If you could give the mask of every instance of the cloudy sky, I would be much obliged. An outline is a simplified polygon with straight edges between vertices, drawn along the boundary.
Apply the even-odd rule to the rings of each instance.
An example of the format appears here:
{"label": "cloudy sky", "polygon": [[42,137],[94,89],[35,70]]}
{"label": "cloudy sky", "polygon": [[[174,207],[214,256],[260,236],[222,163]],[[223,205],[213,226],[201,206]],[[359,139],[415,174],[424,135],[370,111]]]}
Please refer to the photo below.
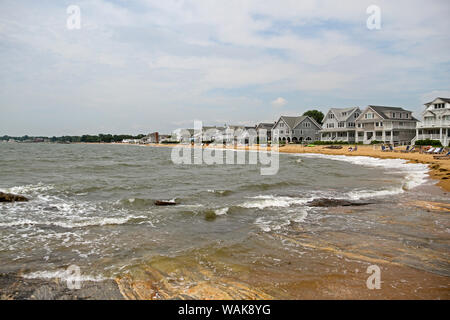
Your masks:
{"label": "cloudy sky", "polygon": [[[325,0],[248,1],[220,0],[187,1],[177,0],[152,1],[98,0],[42,1],[0,0],[0,135],[46,135],[116,133],[145,133],[157,130],[167,132],[180,127],[192,127],[194,118],[208,124],[252,124],[259,121],[274,121],[280,114],[295,115],[315,107],[325,112],[330,107],[364,106],[368,104],[400,106],[413,110],[418,117],[424,103],[436,96],[450,96],[450,0],[345,1]],[[375,4],[381,9],[381,30],[368,30],[366,23],[368,6]],[[67,29],[67,8],[75,4],[81,9],[81,29]]]}

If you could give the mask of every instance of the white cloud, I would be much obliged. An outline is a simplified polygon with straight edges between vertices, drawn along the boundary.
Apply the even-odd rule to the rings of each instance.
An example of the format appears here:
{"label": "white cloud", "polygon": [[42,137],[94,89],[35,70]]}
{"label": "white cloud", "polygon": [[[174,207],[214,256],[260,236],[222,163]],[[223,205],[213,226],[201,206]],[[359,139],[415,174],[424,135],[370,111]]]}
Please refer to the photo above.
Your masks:
{"label": "white cloud", "polygon": [[[450,20],[447,16],[450,8],[449,0],[437,0],[425,5],[421,0],[378,1],[382,17],[382,30],[370,31],[365,27],[366,9],[374,1],[364,0],[339,1],[287,0],[283,1],[235,0],[226,1],[186,0],[109,2],[102,0],[80,0],[82,30],[69,31],[65,28],[66,8],[64,4],[50,3],[38,6],[35,2],[4,0],[0,5],[0,112],[21,112],[33,119],[33,109],[92,111],[94,118],[107,122],[114,117],[123,119],[119,122],[122,131],[145,120],[151,130],[170,130],[173,123],[193,118],[222,119],[237,123],[243,119],[266,119],[273,116],[274,108],[286,105],[286,96],[293,106],[319,105],[379,103],[401,105],[407,108],[419,108],[425,95],[444,95],[442,84],[449,83]],[[26,130],[21,118],[6,115],[0,119],[0,128],[7,130]],[[54,121],[35,125],[36,130],[52,129],[64,121]],[[70,121],[63,124],[75,130],[85,127]],[[118,130],[115,122],[109,130]]]}
{"label": "white cloud", "polygon": [[271,102],[272,106],[277,107],[275,108],[279,108],[287,104],[287,100],[281,97],[278,97],[278,98],[274,100]]}

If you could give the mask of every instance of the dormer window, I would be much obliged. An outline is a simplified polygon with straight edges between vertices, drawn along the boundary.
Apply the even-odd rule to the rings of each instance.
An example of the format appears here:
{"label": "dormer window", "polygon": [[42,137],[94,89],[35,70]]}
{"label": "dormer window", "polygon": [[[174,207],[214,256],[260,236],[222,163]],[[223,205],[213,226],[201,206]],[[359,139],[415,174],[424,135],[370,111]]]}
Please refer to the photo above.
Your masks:
{"label": "dormer window", "polygon": [[330,113],[329,116],[330,119],[334,119],[334,114],[332,113]]}
{"label": "dormer window", "polygon": [[354,116],[355,120],[357,117],[358,119],[359,113],[355,113]]}

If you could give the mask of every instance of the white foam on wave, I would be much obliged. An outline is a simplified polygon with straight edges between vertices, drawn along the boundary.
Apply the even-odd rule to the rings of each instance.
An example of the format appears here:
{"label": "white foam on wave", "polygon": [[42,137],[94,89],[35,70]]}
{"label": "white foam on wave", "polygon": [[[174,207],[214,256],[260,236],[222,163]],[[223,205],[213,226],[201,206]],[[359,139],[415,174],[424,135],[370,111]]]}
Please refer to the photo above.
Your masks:
{"label": "white foam on wave", "polygon": [[8,188],[0,188],[0,191],[5,193],[22,194],[32,194],[40,192],[43,192],[54,189],[54,185],[46,185],[40,182],[41,183],[36,184],[32,184],[19,186],[16,186]]}
{"label": "white foam on wave", "polygon": [[88,219],[75,220],[71,221],[36,221],[27,219],[23,219],[9,222],[0,222],[0,227],[7,227],[27,225],[40,225],[59,226],[65,228],[77,228],[91,226],[117,225],[124,224],[133,219],[145,219],[148,217],[142,216],[128,216],[126,217],[115,217],[111,218],[103,217],[96,217]]}
{"label": "white foam on wave", "polygon": [[297,198],[284,196],[264,195],[259,195],[261,196],[252,197],[252,199],[256,199],[258,200],[247,201],[239,206],[246,208],[250,208],[263,209],[271,207],[288,207],[292,205],[296,205],[305,204],[312,199],[306,198]]}
{"label": "white foam on wave", "polygon": [[229,209],[228,207],[223,207],[225,208],[221,208],[217,209],[214,211],[216,215],[223,215],[227,214],[227,213]]}
{"label": "white foam on wave", "polygon": [[[401,187],[392,189],[394,193],[400,193],[405,190],[409,190],[427,182],[427,175],[429,170],[428,165],[424,164],[408,163],[408,161],[404,159],[383,159],[364,156],[327,155],[323,154],[307,153],[300,153],[295,155],[308,158],[319,158],[339,161],[343,161],[362,166],[383,168],[390,169],[392,173],[398,173],[403,174],[405,178]],[[379,194],[383,196],[387,194]]]}
{"label": "white foam on wave", "polygon": [[25,274],[22,277],[26,279],[59,279],[63,281],[71,281],[69,282],[78,281],[82,282],[87,281],[100,282],[110,279],[100,275],[95,276],[89,275],[75,275],[72,273],[65,270],[60,269],[55,271],[38,271]]}
{"label": "white foam on wave", "polygon": [[296,208],[288,210],[282,214],[274,214],[263,216],[256,218],[254,224],[259,227],[262,231],[267,232],[280,230],[294,222],[295,223],[299,223],[303,222],[306,218],[308,214],[307,208]]}

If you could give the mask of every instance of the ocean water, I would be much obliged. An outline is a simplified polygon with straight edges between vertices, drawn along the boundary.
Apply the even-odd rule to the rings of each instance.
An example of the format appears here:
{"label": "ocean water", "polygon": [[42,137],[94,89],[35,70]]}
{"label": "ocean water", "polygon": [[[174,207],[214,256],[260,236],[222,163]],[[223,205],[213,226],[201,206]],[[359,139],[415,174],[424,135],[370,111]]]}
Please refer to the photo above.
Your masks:
{"label": "ocean water", "polygon": [[[386,275],[385,286],[393,297],[448,297],[450,269],[449,258],[450,222],[447,211],[431,210],[422,205],[426,202],[450,203],[449,198],[427,178],[427,166],[420,164],[408,164],[401,160],[385,160],[362,157],[329,156],[310,154],[280,154],[280,168],[277,175],[261,176],[258,165],[174,165],[170,159],[171,149],[127,145],[45,144],[0,143],[0,191],[24,195],[30,198],[29,202],[0,205],[0,272],[41,279],[65,278],[67,266],[79,266],[84,280],[123,279],[131,283],[153,281],[153,291],[171,297],[188,292],[192,297],[207,298],[207,292],[220,292],[232,297],[251,297],[249,292],[256,289],[269,297],[282,298],[315,297],[335,297],[333,288],[350,288],[355,292],[365,289],[366,267],[375,263],[381,265]],[[318,198],[326,198],[368,201],[372,204],[359,207],[321,208],[308,206],[308,202]],[[154,200],[173,200],[176,206],[154,206]]]}

